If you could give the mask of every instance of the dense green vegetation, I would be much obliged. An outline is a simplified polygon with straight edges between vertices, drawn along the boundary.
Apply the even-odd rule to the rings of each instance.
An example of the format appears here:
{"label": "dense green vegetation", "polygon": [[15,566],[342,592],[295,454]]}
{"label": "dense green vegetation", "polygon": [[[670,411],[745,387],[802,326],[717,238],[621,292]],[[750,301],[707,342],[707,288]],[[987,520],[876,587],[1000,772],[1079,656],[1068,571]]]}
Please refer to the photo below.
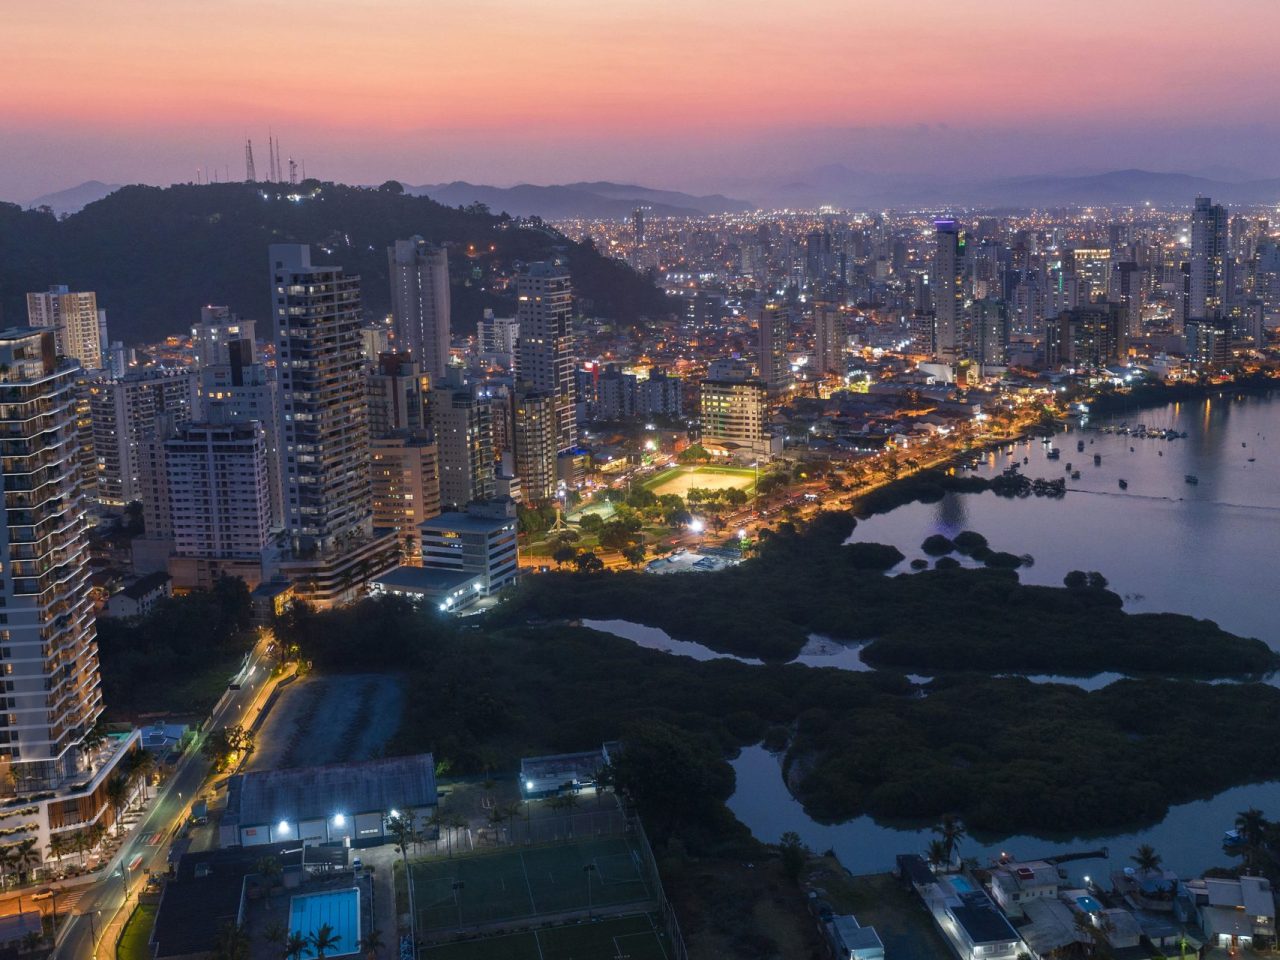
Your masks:
{"label": "dense green vegetation", "polygon": [[984,550],[990,569],[964,569],[939,563],[934,570],[891,577],[882,574],[904,558],[895,547],[869,543],[844,544],[855,523],[848,514],[821,513],[802,534],[786,523],[762,542],[759,557],[715,574],[689,573],[657,577],[641,574],[553,574],[528,580],[515,600],[494,615],[509,624],[530,617],[625,619],[663,628],[678,639],[699,641],[719,651],[780,662],[794,658],[812,631],[848,640],[870,640],[863,659],[876,665],[918,672],[962,670],[1091,674],[1101,671],[1207,677],[1255,675],[1277,668],[1277,657],[1262,642],[1232,636],[1210,622],[1173,614],[1126,614],[1120,597],[1104,589],[1065,589],[1023,585],[1008,566],[1024,562],[1018,557],[994,552],[967,537],[966,548],[976,554]]}
{"label": "dense green vegetation", "polygon": [[144,712],[205,713],[217,700],[254,641],[249,594],[242,579],[221,578],[210,591],[200,591],[165,599],[144,618],[129,620],[100,617],[97,624],[104,700],[112,717],[130,718]]}
{"label": "dense green vegetation", "polygon": [[1149,407],[1202,399],[1208,396],[1265,393],[1277,388],[1277,379],[1264,371],[1250,374],[1239,374],[1229,383],[1219,383],[1192,381],[1144,383],[1124,391],[1105,391],[1089,398],[1091,417],[1108,416]]}
{"label": "dense green vegetation", "polygon": [[[721,804],[730,788],[721,756],[763,739],[784,748],[793,789],[813,815],[837,820],[867,812],[883,818],[931,820],[955,812],[972,828],[1002,832],[1107,828],[1158,820],[1171,805],[1276,774],[1280,761],[1280,691],[1264,686],[1216,685],[1151,679],[1121,682],[1091,694],[1069,686],[1036,686],[1025,680],[958,675],[931,683],[923,699],[904,677],[888,672],[858,673],[793,665],[751,666],[725,660],[700,662],[652,651],[595,631],[561,625],[465,628],[390,598],[304,618],[300,632],[284,624],[279,628],[324,670],[365,670],[391,664],[407,672],[413,693],[394,749],[432,750],[454,775],[513,769],[521,755],[582,749],[619,736],[644,744],[642,770],[664,789],[637,792],[657,831],[673,830],[689,843],[739,835]],[[644,778],[634,769],[624,772],[633,785]]]}
{"label": "dense green vegetation", "polygon": [[[208,303],[228,304],[247,318],[268,318],[267,246],[278,241],[312,243],[315,263],[338,263],[361,277],[363,302],[370,317],[390,312],[387,245],[416,234],[436,242],[449,242],[454,324],[460,331],[473,327],[484,307],[514,313],[514,297],[491,291],[494,269],[509,270],[512,261],[546,259],[559,253],[567,255],[582,312],[631,323],[643,315],[656,317],[671,312],[663,293],[627,266],[545,228],[522,228],[481,208],[453,208],[399,192],[398,185],[370,189],[307,181],[298,186],[231,184],[126,187],[61,221],[49,214],[0,203],[0,313],[9,318],[25,317],[25,293],[59,283],[98,292],[99,305],[108,310],[113,338],[133,342],[185,331]],[[307,197],[295,202],[285,196],[292,191]]]}

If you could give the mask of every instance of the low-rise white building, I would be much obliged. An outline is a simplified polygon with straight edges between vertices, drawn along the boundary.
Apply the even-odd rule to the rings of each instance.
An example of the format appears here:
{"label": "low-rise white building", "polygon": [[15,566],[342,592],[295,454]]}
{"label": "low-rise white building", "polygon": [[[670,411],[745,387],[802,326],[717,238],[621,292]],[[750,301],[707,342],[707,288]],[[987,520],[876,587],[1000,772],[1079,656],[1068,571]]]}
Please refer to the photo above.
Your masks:
{"label": "low-rise white building", "polygon": [[422,566],[427,569],[444,570],[481,576],[483,585],[482,595],[492,595],[513,582],[517,576],[518,559],[516,507],[511,500],[495,500],[469,504],[465,512],[448,512],[420,524]]}

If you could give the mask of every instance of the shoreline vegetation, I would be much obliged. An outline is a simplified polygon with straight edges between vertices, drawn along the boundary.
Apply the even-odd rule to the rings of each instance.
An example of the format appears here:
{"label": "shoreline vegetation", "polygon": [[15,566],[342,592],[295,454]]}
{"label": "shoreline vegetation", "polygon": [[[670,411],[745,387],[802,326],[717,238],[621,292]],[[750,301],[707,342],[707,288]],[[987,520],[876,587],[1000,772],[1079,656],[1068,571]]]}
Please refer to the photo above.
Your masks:
{"label": "shoreline vegetation", "polygon": [[389,752],[433,751],[444,775],[478,775],[513,769],[522,756],[579,750],[611,739],[647,743],[652,767],[630,774],[665,785],[646,799],[663,843],[674,836],[694,855],[741,848],[751,838],[724,805],[735,785],[726,757],[761,741],[784,751],[788,782],[811,816],[830,823],[868,814],[883,820],[930,822],[947,813],[957,814],[972,828],[1000,835],[1065,830],[1094,831],[1158,822],[1171,806],[1272,777],[1280,766],[1280,690],[1157,679],[1122,680],[1097,691],[968,673],[937,678],[922,689],[894,672],[861,673],[792,665],[747,665],[728,660],[697,661],[643,648],[621,638],[560,622],[484,619],[474,630],[396,598],[383,598],[324,613],[293,609],[277,625],[278,636],[326,672],[395,667],[415,690]]}
{"label": "shoreline vegetation", "polygon": [[[857,522],[849,513],[822,513],[812,519],[803,533],[787,522],[761,541],[759,556],[723,571],[655,576],[621,571],[605,575],[550,573],[526,581],[511,599],[488,616],[494,625],[511,625],[533,619],[623,619],[664,630],[676,639],[696,641],[716,651],[778,663],[794,660],[813,633],[852,642],[867,641],[863,662],[906,672],[970,671],[1090,675],[1107,671],[1199,679],[1252,679],[1280,668],[1280,658],[1259,640],[1236,637],[1209,621],[1178,614],[1130,614],[1100,576],[1063,587],[1022,585],[1013,569],[1030,559],[991,550],[979,534],[960,551],[992,565],[974,570],[942,555],[931,571],[884,575],[905,558],[895,546],[847,541]],[[925,552],[950,553],[958,545],[926,542]]]}

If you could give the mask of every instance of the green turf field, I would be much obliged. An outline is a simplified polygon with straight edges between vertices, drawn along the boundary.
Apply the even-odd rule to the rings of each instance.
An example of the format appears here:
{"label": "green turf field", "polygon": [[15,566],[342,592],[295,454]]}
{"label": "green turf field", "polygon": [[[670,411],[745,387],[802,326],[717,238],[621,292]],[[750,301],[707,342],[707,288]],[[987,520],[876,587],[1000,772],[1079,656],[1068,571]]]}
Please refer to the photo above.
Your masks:
{"label": "green turf field", "polygon": [[641,857],[636,845],[624,837],[608,837],[440,860],[421,861],[411,864],[417,929],[427,932],[534,918],[543,915],[600,908],[649,900],[656,897],[641,867]]}
{"label": "green turf field", "polygon": [[577,924],[423,948],[418,953],[426,960],[665,960],[669,957],[668,938],[655,917],[640,915]]}
{"label": "green turf field", "polygon": [[642,485],[656,495],[676,494],[683,497],[693,488],[720,490],[730,488],[736,488],[748,491],[755,486],[756,474],[755,468],[745,468],[710,466],[680,466],[663,471],[646,480]]}

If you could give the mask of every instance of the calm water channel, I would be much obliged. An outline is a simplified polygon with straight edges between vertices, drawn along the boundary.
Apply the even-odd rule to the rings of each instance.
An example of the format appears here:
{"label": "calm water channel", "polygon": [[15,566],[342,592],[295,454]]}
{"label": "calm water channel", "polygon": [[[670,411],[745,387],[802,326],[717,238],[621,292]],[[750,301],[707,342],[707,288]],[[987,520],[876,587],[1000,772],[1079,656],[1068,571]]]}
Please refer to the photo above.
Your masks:
{"label": "calm water channel", "polygon": [[[1280,396],[1238,399],[1221,398],[1115,415],[1058,435],[1049,446],[1034,440],[988,456],[978,473],[991,476],[1016,461],[1027,476],[1054,478],[1079,470],[1064,499],[1009,500],[992,494],[950,495],[936,504],[913,504],[859,523],[851,539],[894,544],[910,559],[924,556],[919,544],[930,534],[975,530],[985,535],[994,549],[1034,556],[1036,565],[1019,571],[1024,582],[1058,585],[1069,569],[1101,570],[1132,611],[1172,611],[1211,619],[1232,632],[1258,638],[1280,650],[1276,555],[1280,539]],[[1229,862],[1219,843],[1238,811],[1252,805],[1280,817],[1280,782],[1239,787],[1208,800],[1176,806],[1161,824],[1129,833],[1091,836],[974,837],[964,840],[961,854],[985,859],[1007,850],[1025,858],[1073,849],[1110,848],[1112,861],[1084,861],[1069,865],[1077,879],[1121,866],[1138,845],[1150,842],[1163,856],[1166,865],[1186,875]],[[738,786],[728,805],[759,839],[775,842],[784,831],[796,831],[812,849],[833,849],[855,874],[888,870],[897,852],[922,852],[931,835],[927,829],[879,824],[867,816],[831,826],[812,821],[784,786],[778,757],[753,746],[733,761]],[[673,654],[705,659],[722,656],[698,644],[673,640],[662,631],[617,620],[587,624]],[[813,666],[864,670],[856,648],[842,649],[816,642],[798,659]],[[1104,432],[1098,428],[1124,425],[1188,433],[1185,439],[1167,440]],[[1068,680],[1090,689],[1112,681],[1117,675]],[[1049,459],[1050,448],[1061,450],[1058,460]]]}

